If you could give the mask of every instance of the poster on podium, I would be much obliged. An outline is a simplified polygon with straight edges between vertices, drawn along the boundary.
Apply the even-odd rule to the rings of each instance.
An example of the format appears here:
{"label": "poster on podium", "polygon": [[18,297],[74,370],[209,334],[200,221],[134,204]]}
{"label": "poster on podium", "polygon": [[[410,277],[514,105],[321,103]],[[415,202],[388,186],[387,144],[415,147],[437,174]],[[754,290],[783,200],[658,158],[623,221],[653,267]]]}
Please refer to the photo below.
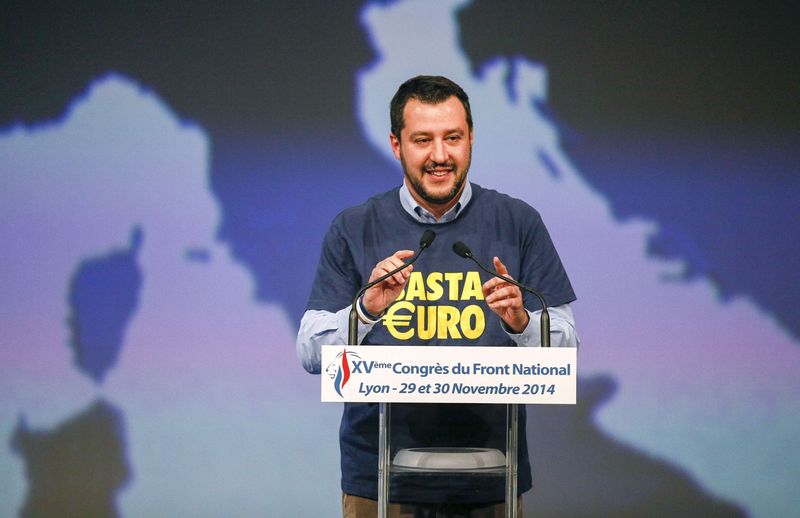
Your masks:
{"label": "poster on podium", "polygon": [[436,403],[575,404],[577,379],[577,348],[563,348],[411,346],[322,346],[321,402]]}

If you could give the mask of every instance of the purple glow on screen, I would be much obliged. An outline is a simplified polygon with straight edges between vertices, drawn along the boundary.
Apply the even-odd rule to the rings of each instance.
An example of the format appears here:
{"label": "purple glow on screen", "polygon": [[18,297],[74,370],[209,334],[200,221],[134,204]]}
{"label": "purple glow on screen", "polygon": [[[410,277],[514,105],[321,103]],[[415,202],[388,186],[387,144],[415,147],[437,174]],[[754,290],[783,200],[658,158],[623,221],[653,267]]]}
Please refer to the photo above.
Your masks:
{"label": "purple glow on screen", "polygon": [[[29,129],[17,126],[0,133],[0,233],[6,246],[0,257],[0,517],[16,515],[28,491],[24,460],[6,446],[23,420],[31,430],[49,432],[101,399],[120,412],[131,478],[116,499],[123,516],[227,514],[233,500],[243,515],[324,516],[339,505],[337,433],[339,406],[319,404],[319,379],[303,372],[294,354],[295,325],[285,304],[257,302],[254,276],[217,236],[224,215],[209,180],[214,144],[204,127],[180,119],[158,93],[143,88],[135,78],[112,74],[89,83],[84,96],[74,99],[64,119]],[[367,5],[361,21],[380,58],[356,73],[357,117],[366,143],[389,164],[396,163],[388,146],[387,98],[400,82],[420,71],[434,70],[459,82],[470,94],[476,126],[472,180],[526,200],[542,213],[579,296],[574,308],[582,341],[579,364],[582,376],[610,375],[619,387],[597,413],[597,427],[621,443],[686,471],[701,488],[758,516],[782,516],[799,506],[793,485],[800,477],[800,345],[766,313],[745,297],[722,300],[709,278],[682,279],[685,263],[655,258],[647,251],[647,240],[659,222],[616,219],[610,202],[588,184],[561,145],[559,131],[537,108],[548,101],[548,70],[524,59],[496,59],[474,74],[459,46],[456,13],[465,2],[413,2]],[[75,363],[69,344],[68,287],[81,262],[126,247],[136,226],[143,236],[135,259],[143,275],[139,302],[125,333],[118,358],[101,383],[94,383]],[[279,230],[295,195],[298,213],[313,215],[317,205],[291,189],[283,177],[281,210],[271,213],[268,199],[262,208]],[[282,236],[308,242],[309,254],[317,255],[321,234]],[[410,41],[403,28],[412,26],[431,37]],[[358,189],[360,171],[337,171]],[[293,276],[292,264],[273,276]]]}

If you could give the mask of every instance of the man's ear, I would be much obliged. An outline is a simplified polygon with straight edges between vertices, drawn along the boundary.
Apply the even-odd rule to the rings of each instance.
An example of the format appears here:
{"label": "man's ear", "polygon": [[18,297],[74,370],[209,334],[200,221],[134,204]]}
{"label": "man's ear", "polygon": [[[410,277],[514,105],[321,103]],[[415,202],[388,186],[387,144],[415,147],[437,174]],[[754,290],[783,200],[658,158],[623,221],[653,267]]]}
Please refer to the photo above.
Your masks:
{"label": "man's ear", "polygon": [[398,138],[392,133],[390,133],[390,143],[394,154],[397,159],[400,160],[400,142]]}

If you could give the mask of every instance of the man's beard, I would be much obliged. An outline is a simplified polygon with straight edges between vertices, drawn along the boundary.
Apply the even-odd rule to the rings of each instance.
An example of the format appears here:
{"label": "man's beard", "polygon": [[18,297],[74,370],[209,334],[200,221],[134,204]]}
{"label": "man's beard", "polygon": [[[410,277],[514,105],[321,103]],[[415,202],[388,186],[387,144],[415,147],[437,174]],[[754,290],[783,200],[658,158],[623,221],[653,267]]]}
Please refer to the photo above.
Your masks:
{"label": "man's beard", "polygon": [[[459,194],[466,179],[471,159],[471,155],[466,167],[463,171],[463,174],[459,174],[455,163],[451,160],[441,164],[431,162],[427,162],[423,168],[422,175],[418,177],[409,173],[408,167],[404,159],[401,154],[401,163],[405,176],[411,184],[415,192],[425,201],[433,205],[445,205],[451,201]],[[456,178],[455,182],[451,190],[443,194],[436,195],[426,190],[422,180],[429,170],[443,166],[451,169]]]}

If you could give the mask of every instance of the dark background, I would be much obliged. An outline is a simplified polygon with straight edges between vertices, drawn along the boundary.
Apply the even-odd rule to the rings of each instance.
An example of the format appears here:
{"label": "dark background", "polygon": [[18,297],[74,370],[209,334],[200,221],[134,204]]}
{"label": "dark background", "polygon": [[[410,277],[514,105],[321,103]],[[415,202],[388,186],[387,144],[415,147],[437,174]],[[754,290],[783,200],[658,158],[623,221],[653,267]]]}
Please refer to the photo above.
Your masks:
{"label": "dark background", "polygon": [[[562,145],[588,182],[610,201],[616,219],[643,217],[660,223],[648,246],[654,256],[686,260],[685,279],[712,279],[721,300],[743,295],[779,322],[796,340],[800,335],[800,315],[794,307],[800,292],[796,274],[800,245],[793,228],[800,217],[800,131],[798,38],[793,10],[785,3],[667,2],[474,2],[459,11],[460,41],[475,71],[496,56],[527,58],[548,68],[549,97],[545,110],[560,130]],[[363,2],[287,2],[169,2],[97,3],[4,2],[0,31],[0,133],[22,127],[32,131],[61,119],[90,82],[114,72],[150,88],[183,120],[198,124],[210,137],[210,182],[224,214],[217,235],[254,277],[258,300],[282,304],[295,325],[302,314],[317,258],[314,252],[335,213],[397,183],[397,172],[365,140],[355,117],[356,71],[377,59],[359,18]],[[743,516],[746,506],[717,497],[668,460],[651,457],[609,436],[594,424],[595,410],[615,394],[615,380],[601,376],[581,380],[577,407],[531,411],[529,427],[559,438],[561,447],[532,447],[537,485],[527,504],[540,516]],[[26,460],[30,488],[26,509],[53,516],[88,497],[97,516],[118,515],[113,494],[137,472],[119,456],[125,439],[124,412],[103,400],[43,436],[20,423],[14,436],[0,440]],[[87,484],[65,487],[48,475],[51,461],[91,468],[75,471]],[[89,485],[98,472],[115,480],[82,499],[65,498],[66,491]],[[113,445],[106,458],[84,460],[74,452],[91,451],[103,444]],[[89,361],[92,378],[103,379],[104,369]],[[121,290],[119,279],[109,274],[108,285]]]}

